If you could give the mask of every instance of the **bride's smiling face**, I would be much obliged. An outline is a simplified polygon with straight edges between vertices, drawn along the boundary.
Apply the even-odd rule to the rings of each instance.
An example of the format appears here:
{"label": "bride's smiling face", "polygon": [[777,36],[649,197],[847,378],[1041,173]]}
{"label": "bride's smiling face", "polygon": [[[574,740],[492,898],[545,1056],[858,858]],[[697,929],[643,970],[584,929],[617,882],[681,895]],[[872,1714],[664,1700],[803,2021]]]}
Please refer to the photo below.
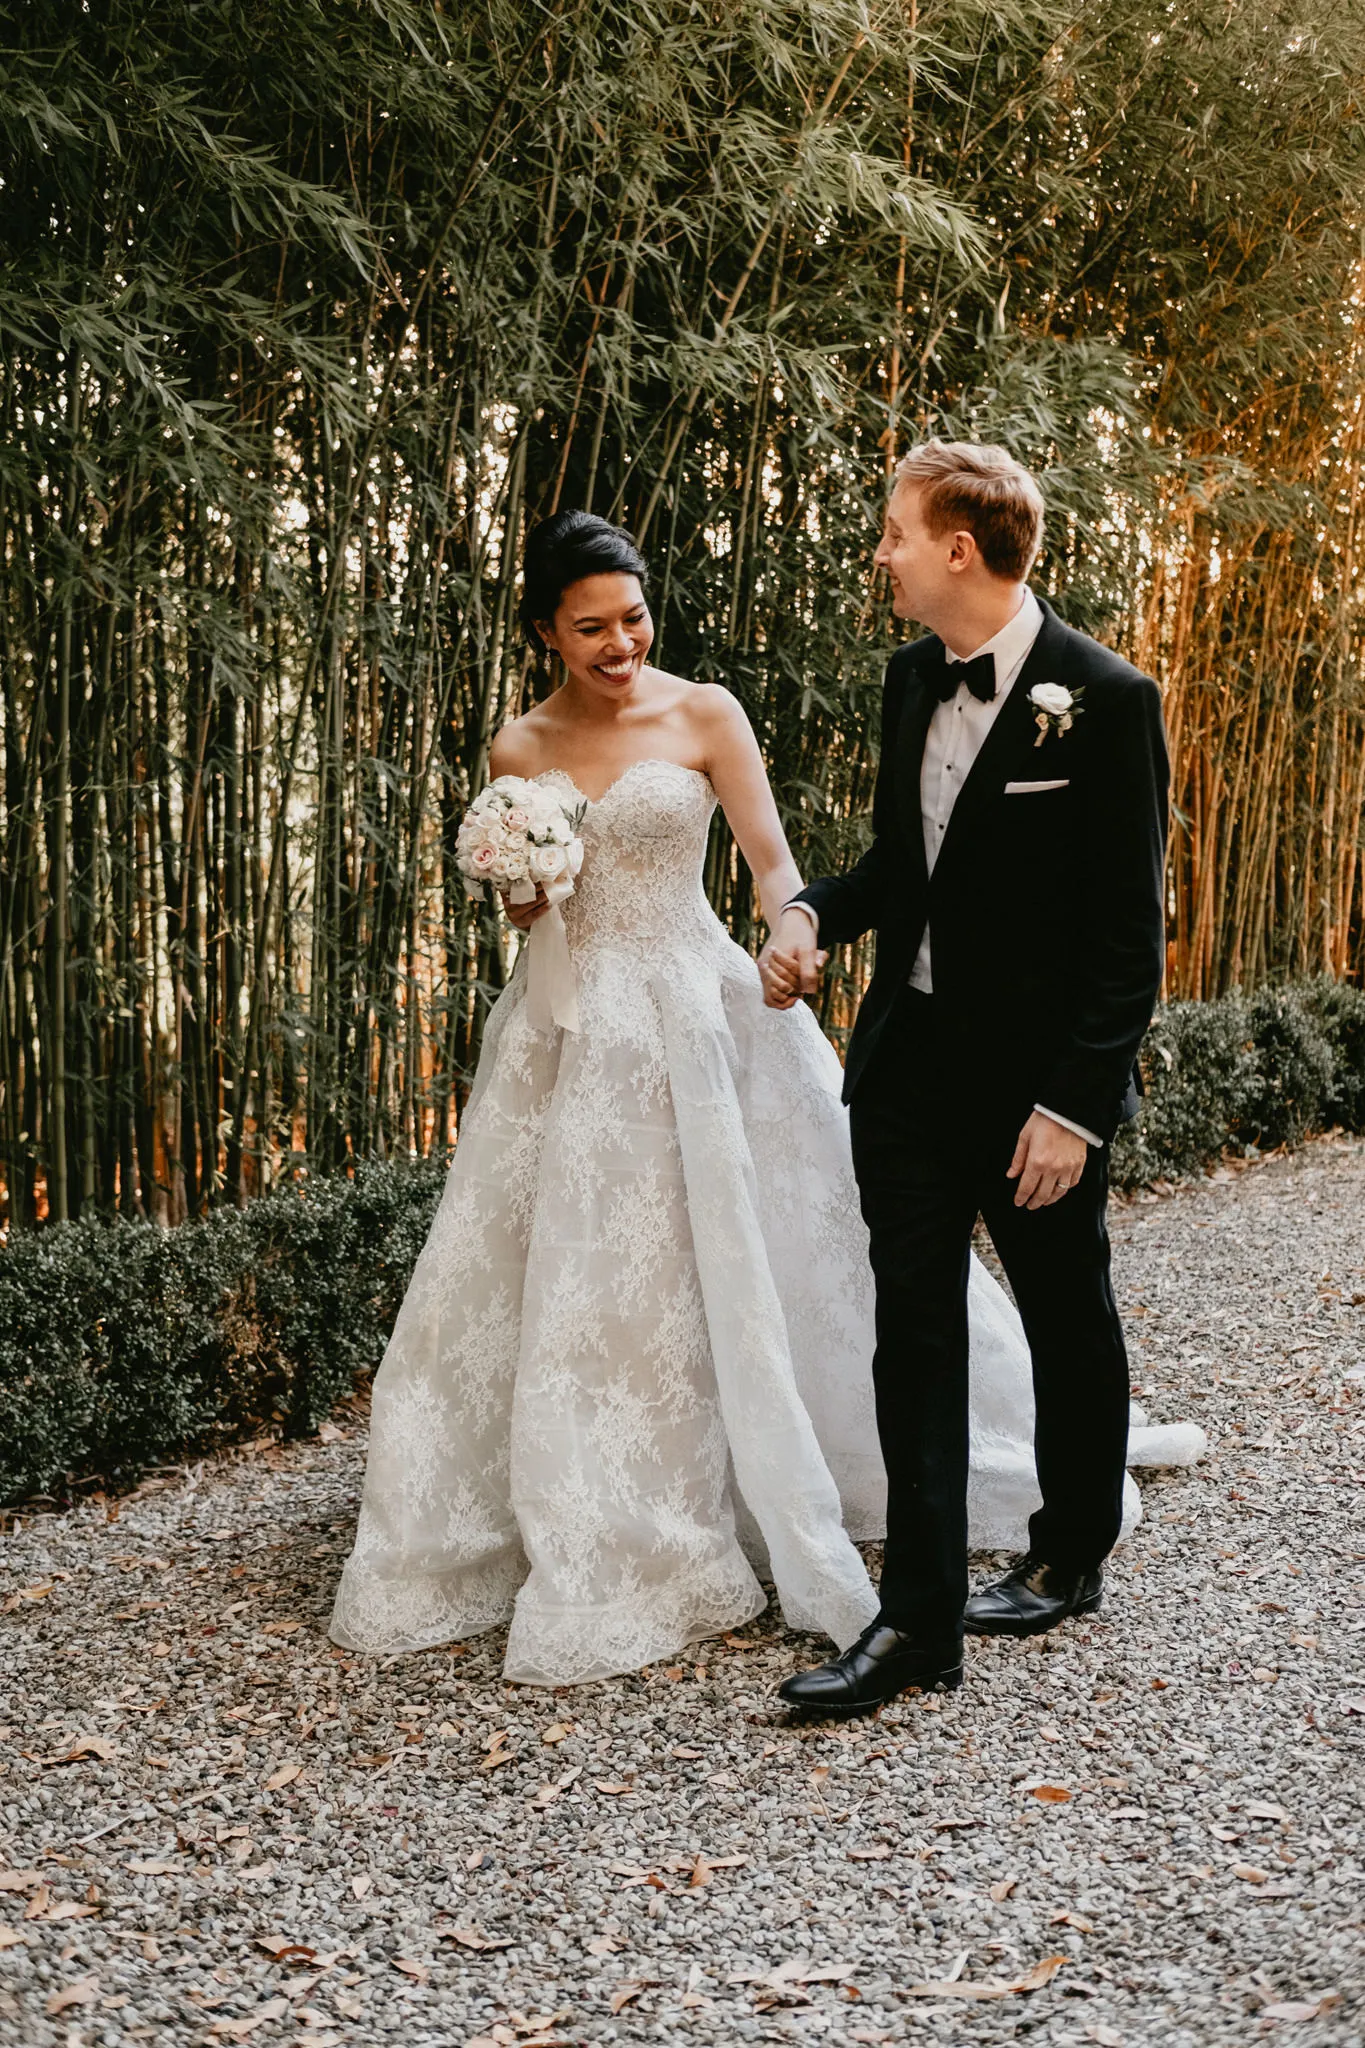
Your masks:
{"label": "bride's smiling face", "polygon": [[568,673],[580,686],[610,700],[628,695],[637,681],[654,639],[653,623],[638,578],[624,573],[604,573],[583,578],[564,589],[553,619],[536,623],[544,643],[558,653]]}

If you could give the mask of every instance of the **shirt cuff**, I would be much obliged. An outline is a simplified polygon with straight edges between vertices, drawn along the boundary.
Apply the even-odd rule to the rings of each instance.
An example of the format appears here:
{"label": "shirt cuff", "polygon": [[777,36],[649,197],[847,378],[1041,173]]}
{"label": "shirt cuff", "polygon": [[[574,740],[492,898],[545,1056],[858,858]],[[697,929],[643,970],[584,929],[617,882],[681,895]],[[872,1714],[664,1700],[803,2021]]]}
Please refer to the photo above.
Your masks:
{"label": "shirt cuff", "polygon": [[818,938],[819,932],[819,919],[818,914],[812,905],[804,901],[792,900],[782,906],[784,912],[794,908],[804,913],[810,920]]}
{"label": "shirt cuff", "polygon": [[1092,1147],[1101,1147],[1104,1141],[1091,1131],[1041,1104],[1035,1103],[1034,1109],[1056,1123],[1082,1138]]}

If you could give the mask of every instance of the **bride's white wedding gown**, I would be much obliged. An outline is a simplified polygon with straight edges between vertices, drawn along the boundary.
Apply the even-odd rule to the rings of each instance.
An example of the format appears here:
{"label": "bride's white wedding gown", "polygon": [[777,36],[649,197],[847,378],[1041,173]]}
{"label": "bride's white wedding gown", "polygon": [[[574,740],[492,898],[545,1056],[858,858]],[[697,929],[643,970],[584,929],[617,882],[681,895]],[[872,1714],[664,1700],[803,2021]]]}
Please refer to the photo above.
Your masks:
{"label": "bride's white wedding gown", "polygon": [[[702,870],[715,797],[705,775],[663,760],[636,762],[586,811],[584,872],[564,911],[579,986],[580,1032],[539,1035],[527,1021],[523,962],[492,1011],[449,1179],[374,1385],[370,1447],[357,1535],[338,1590],[330,1633],[343,1646],[382,1653],[433,1646],[509,1621],[507,1677],[559,1685],[637,1669],[757,1614],[766,1602],[754,1568],[772,1575],[787,1623],[847,1644],[876,1613],[877,1599],[853,1541],[882,1534],[885,1492],[871,1390],[872,1290],[836,1057],[808,1008],[766,1009],[754,961],[728,938],[703,895]],[[975,1548],[1023,1547],[1036,1494],[1028,1355],[1009,1300],[975,1260],[971,1277],[971,1540]],[[1199,1430],[1133,1430],[1129,1461],[1186,1462],[1204,1447]],[[1127,1525],[1141,1512],[1129,1479]]]}

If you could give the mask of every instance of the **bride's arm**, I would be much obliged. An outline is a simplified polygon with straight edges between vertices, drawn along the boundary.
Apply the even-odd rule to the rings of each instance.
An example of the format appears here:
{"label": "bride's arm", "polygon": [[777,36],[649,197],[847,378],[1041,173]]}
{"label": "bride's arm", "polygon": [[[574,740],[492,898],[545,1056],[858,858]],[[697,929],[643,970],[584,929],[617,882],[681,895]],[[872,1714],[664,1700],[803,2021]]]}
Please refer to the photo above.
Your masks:
{"label": "bride's arm", "polygon": [[802,886],[802,878],[789,849],[757,742],[743,709],[729,692],[716,685],[697,692],[707,700],[702,708],[707,772],[740,850],[753,875],[763,912],[770,927],[775,929],[787,902]]}

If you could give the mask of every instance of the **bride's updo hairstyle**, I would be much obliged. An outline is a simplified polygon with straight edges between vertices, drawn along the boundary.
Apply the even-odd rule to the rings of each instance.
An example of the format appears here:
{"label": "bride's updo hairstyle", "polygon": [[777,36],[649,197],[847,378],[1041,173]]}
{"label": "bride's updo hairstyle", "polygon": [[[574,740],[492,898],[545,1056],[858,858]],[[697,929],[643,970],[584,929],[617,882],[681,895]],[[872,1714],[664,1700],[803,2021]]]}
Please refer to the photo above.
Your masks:
{"label": "bride's updo hairstyle", "polygon": [[584,510],[565,510],[538,524],[528,536],[523,565],[523,592],[520,609],[521,624],[532,650],[543,659],[548,652],[535,622],[553,619],[566,588],[593,575],[614,574],[634,576],[645,591],[649,572],[630,532]]}

